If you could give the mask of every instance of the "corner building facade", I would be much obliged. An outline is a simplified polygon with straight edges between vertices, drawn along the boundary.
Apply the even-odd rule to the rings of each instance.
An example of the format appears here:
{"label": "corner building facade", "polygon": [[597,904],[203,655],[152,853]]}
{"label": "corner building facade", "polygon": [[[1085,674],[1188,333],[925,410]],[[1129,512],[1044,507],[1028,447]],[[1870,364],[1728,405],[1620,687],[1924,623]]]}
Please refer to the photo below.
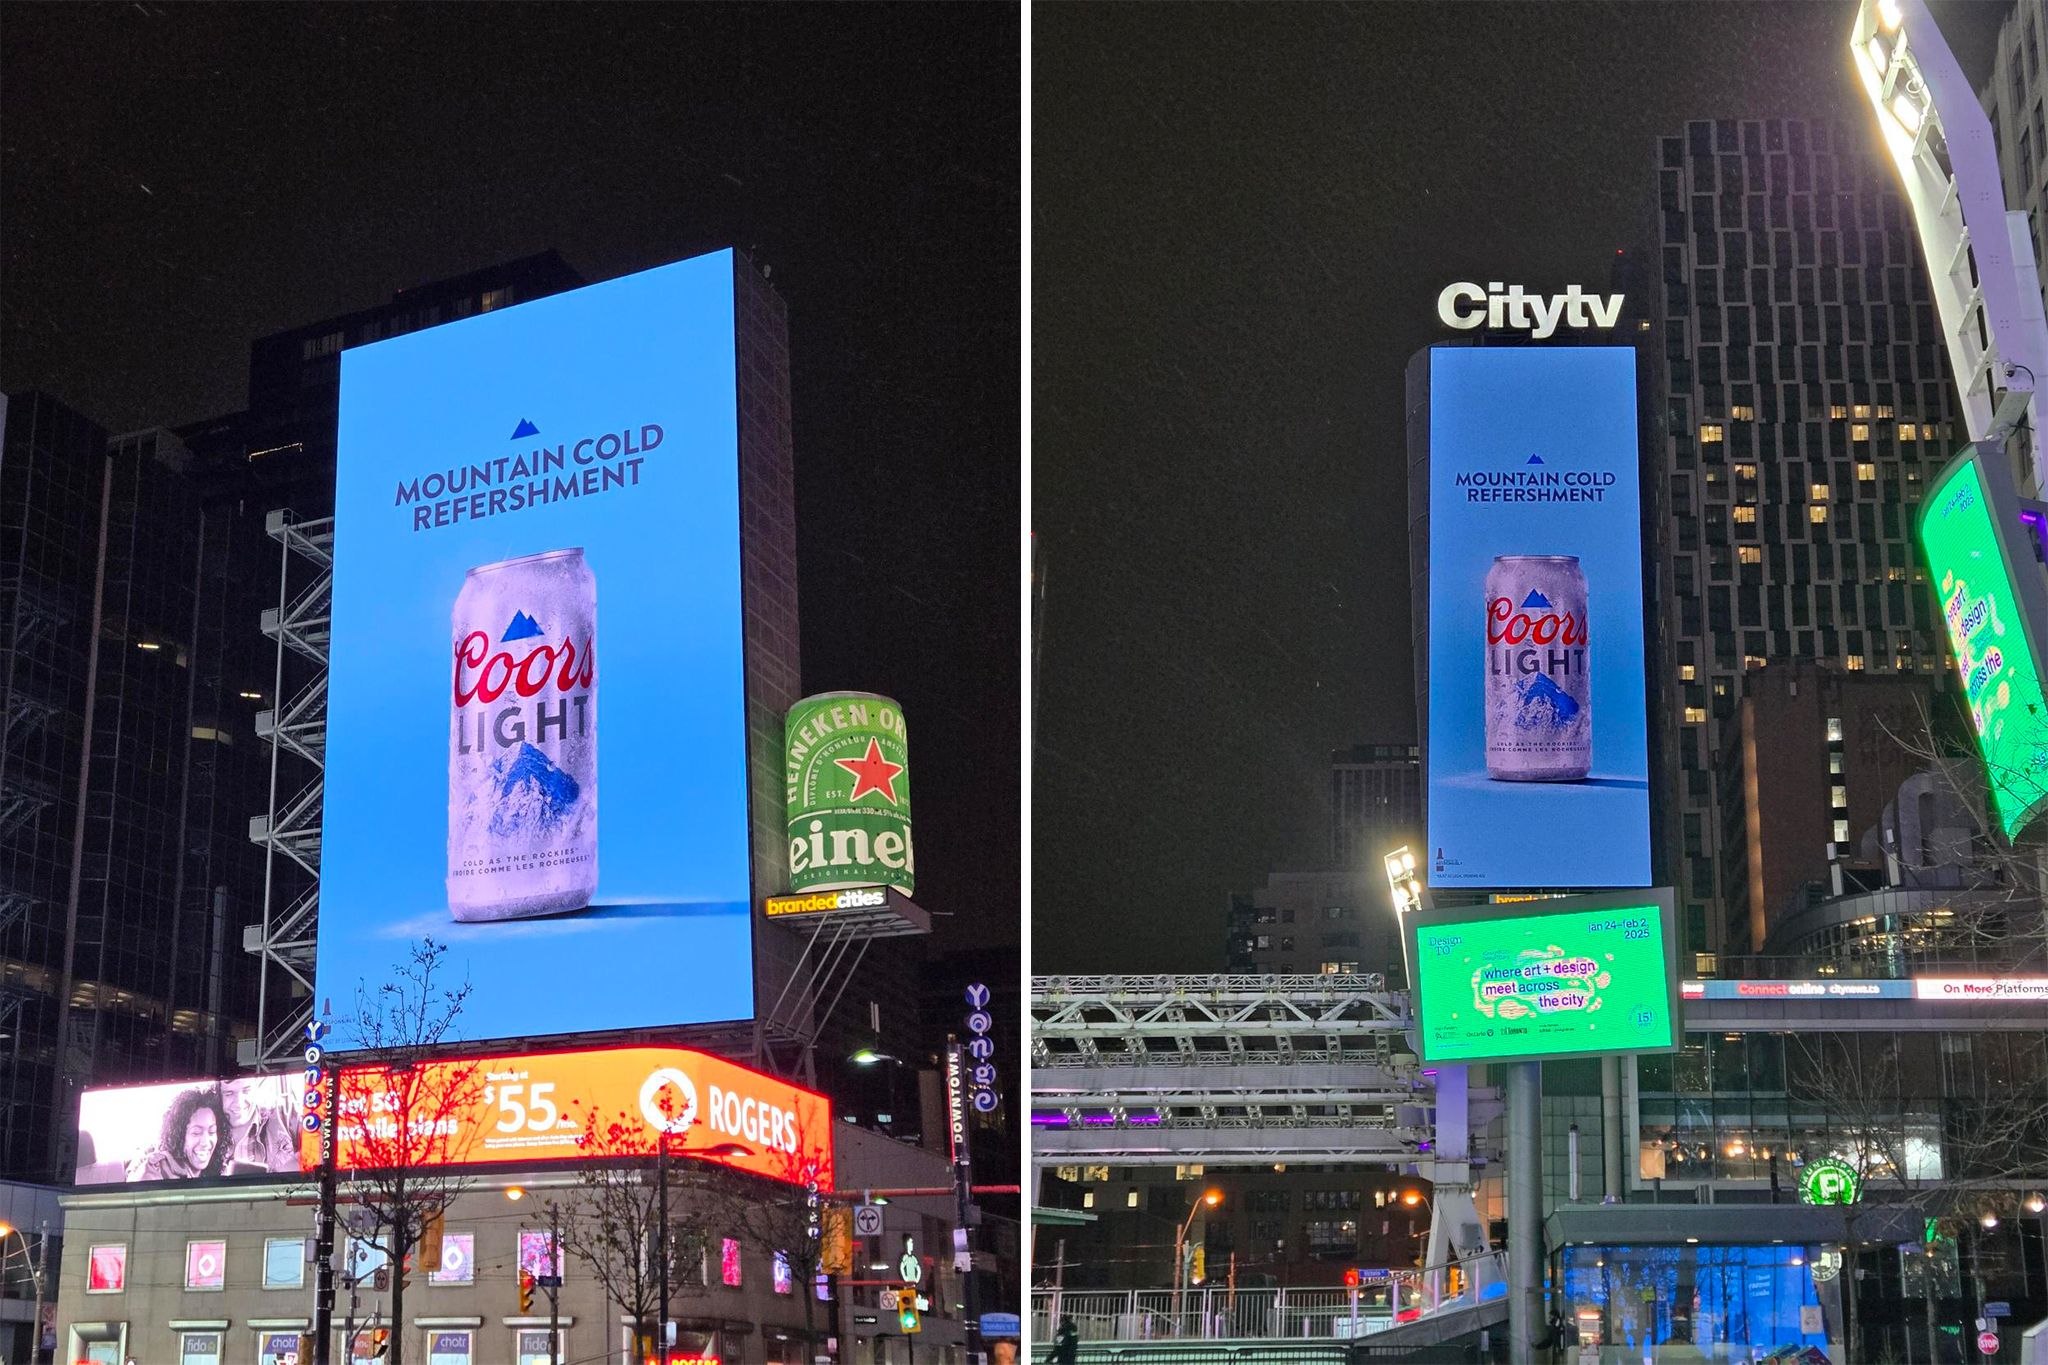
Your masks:
{"label": "corner building facade", "polygon": [[1652,376],[1657,435],[1651,450],[1657,668],[1666,779],[1665,864],[1678,890],[1686,969],[1712,975],[1720,954],[1744,951],[1751,931],[1746,887],[1728,884],[1716,756],[1734,738],[1747,675],[1768,662],[1811,661],[1853,672],[1945,676],[1939,621],[1913,538],[1913,520],[1928,481],[1964,439],[1953,406],[1953,385],[1907,209],[1888,168],[1867,151],[1868,137],[1828,125],[1790,120],[1692,121],[1679,136],[1660,139],[1657,179],[1662,276],[1653,287]]}

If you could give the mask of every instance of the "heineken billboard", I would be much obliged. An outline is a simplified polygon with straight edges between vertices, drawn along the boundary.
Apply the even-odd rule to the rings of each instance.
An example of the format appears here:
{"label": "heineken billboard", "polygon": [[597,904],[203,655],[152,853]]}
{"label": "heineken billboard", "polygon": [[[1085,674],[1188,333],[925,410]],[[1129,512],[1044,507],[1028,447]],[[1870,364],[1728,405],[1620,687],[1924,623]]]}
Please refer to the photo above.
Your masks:
{"label": "heineken billboard", "polygon": [[786,716],[786,807],[791,891],[815,891],[883,885],[911,894],[915,887],[907,767],[907,738],[900,706],[891,699],[867,693],[839,692],[804,698]]}

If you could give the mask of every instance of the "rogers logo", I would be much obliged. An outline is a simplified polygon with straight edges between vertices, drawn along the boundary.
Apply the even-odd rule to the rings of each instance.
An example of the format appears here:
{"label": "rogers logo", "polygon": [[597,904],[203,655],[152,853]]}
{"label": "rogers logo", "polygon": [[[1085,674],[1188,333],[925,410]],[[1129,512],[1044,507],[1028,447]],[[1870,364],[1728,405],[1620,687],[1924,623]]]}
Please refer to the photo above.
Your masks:
{"label": "rogers logo", "polygon": [[[661,1067],[652,1072],[643,1082],[639,1094],[639,1102],[643,1116],[654,1129],[671,1134],[685,1132],[696,1120],[698,1097],[694,1084],[686,1074],[674,1067]],[[671,1101],[666,1107],[662,1102],[670,1088],[677,1092],[680,1102]]]}

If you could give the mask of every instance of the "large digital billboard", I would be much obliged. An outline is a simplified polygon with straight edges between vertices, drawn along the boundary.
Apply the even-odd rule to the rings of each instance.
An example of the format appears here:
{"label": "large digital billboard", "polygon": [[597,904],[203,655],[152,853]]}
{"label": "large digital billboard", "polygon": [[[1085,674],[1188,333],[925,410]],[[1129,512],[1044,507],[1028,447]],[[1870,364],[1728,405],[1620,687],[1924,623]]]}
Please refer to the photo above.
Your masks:
{"label": "large digital billboard", "polygon": [[[2039,811],[2048,794],[2048,698],[2044,698],[2033,631],[2042,619],[2041,569],[2029,553],[2022,558],[2018,504],[2000,457],[1985,458],[1971,445],[1941,472],[1921,505],[1919,537],[1973,725],[1999,827],[2010,841]],[[2017,579],[2012,569],[2016,563],[2032,582]]]}
{"label": "large digital billboard", "polygon": [[1420,1057],[1429,1064],[1534,1060],[1676,1050],[1682,1031],[1672,896],[1667,888],[1572,897],[1535,907],[1490,905],[1409,911],[1402,917],[1411,979],[1414,983]]}
{"label": "large digital billboard", "polygon": [[[402,1072],[375,1065],[344,1066],[336,1079],[335,1158],[339,1170],[654,1156],[664,1128],[671,1158],[704,1160],[799,1186],[812,1174],[829,1191],[833,1174],[833,1119],[825,1096],[708,1054],[679,1048],[625,1047],[420,1063]],[[304,1170],[318,1167],[319,1133],[303,1132],[297,1152]]]}
{"label": "large digital billboard", "polygon": [[302,1112],[300,1091],[274,1074],[84,1090],[80,1097],[75,1183],[81,1186],[298,1173]]}
{"label": "large digital billboard", "polygon": [[1433,347],[1429,353],[1428,442],[1428,638],[1427,765],[1428,882],[1433,887],[1573,888],[1641,885],[1651,880],[1635,358],[1630,347]]}
{"label": "large digital billboard", "polygon": [[383,981],[411,944],[428,935],[451,945],[450,968],[473,985],[460,1025],[469,1037],[531,1036],[748,1018],[753,1010],[741,591],[734,256],[719,252],[342,352],[317,996],[345,1015],[357,981]]}

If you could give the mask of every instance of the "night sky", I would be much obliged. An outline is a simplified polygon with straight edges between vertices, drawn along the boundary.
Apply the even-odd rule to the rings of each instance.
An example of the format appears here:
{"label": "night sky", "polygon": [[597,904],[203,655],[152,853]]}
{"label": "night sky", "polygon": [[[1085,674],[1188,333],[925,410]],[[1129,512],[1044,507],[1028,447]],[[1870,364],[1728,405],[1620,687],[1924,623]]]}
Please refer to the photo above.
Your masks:
{"label": "night sky", "polygon": [[199,420],[243,408],[251,339],[389,300],[395,290],[551,248],[593,282],[731,244],[763,261],[789,305],[805,682],[809,690],[878,690],[902,701],[911,731],[921,904],[941,915],[937,947],[1016,942],[1019,861],[1017,540],[1020,502],[1020,21],[1013,5],[735,8],[667,5],[328,5],[14,4],[0,30],[0,203],[5,290],[0,309],[0,389],[45,388],[114,432]]}
{"label": "night sky", "polygon": [[[1615,248],[1636,246],[1655,209],[1656,140],[1695,118],[1828,117],[1877,137],[1846,52],[1851,4],[1038,5],[1033,9],[1033,523],[1046,576],[1033,740],[1033,971],[1219,971],[1224,966],[1226,893],[1255,888],[1270,867],[1316,867],[1327,857],[1327,753],[1349,743],[1414,741],[1402,372],[1411,353],[1439,338],[1434,295],[1453,280],[1521,282],[1546,292],[1605,285]],[[1935,15],[1973,81],[1988,71],[2004,3],[1936,3]]]}

